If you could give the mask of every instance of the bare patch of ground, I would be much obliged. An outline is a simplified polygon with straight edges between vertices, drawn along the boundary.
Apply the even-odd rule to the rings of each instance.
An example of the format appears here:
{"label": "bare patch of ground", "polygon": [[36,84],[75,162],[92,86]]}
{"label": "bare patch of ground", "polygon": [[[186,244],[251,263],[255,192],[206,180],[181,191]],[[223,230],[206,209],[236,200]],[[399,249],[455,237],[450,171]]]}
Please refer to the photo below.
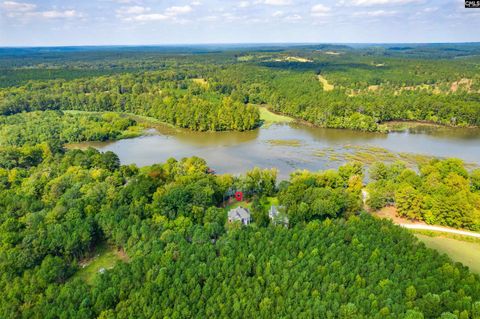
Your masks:
{"label": "bare patch of ground", "polygon": [[456,92],[460,89],[462,88],[468,91],[469,92],[471,91],[472,81],[471,79],[463,78],[459,80],[452,83],[450,88],[451,92]]}
{"label": "bare patch of ground", "polygon": [[387,206],[376,212],[373,212],[372,215],[383,219],[388,219],[392,220],[395,224],[417,224],[426,225],[425,223],[418,221],[411,221],[405,218],[398,216],[396,207],[392,206]]}

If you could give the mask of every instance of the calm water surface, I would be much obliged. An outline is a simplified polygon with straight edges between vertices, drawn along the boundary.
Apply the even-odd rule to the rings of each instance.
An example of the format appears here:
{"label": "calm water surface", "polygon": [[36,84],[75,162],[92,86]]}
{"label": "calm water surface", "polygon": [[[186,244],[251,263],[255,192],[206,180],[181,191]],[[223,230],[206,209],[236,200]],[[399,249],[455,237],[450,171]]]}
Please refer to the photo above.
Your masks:
{"label": "calm water surface", "polygon": [[92,146],[102,151],[114,151],[120,158],[122,164],[135,164],[143,166],[164,161],[170,157],[181,158],[195,155],[203,158],[219,173],[241,173],[256,166],[264,168],[277,167],[281,177],[286,178],[289,173],[297,169],[315,170],[338,167],[343,161],[332,161],[327,157],[318,156],[318,152],[326,149],[343,150],[356,146],[368,146],[384,148],[392,152],[412,153],[440,157],[459,157],[467,162],[480,164],[480,130],[470,129],[437,128],[425,126],[398,133],[385,134],[309,127],[301,124],[278,124],[267,127],[263,127],[253,131],[243,132],[197,132],[166,127],[160,127],[155,130],[149,130],[146,136],[112,142],[81,143],[80,147]]}

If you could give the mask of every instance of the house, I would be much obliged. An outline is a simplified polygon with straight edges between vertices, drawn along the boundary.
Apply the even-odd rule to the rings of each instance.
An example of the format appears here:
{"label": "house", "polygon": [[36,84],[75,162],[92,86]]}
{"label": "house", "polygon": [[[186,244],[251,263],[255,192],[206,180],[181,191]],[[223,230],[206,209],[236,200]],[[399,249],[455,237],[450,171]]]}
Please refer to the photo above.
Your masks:
{"label": "house", "polygon": [[283,211],[283,206],[278,207],[274,205],[272,205],[269,210],[269,214],[268,212],[269,217],[274,225],[281,224],[282,224],[286,227],[288,227],[289,220],[285,213]]}
{"label": "house", "polygon": [[251,214],[249,210],[240,206],[236,208],[232,209],[228,212],[228,222],[232,223],[233,222],[240,221],[242,224],[247,225],[251,222]]}

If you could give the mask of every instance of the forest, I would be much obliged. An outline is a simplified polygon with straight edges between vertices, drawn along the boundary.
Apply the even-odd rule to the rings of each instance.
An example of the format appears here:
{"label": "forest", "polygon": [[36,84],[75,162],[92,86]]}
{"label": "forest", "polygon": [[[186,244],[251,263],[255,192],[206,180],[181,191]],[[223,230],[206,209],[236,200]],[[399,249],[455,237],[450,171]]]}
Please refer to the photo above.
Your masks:
{"label": "forest", "polygon": [[24,111],[50,110],[115,111],[149,116],[174,125],[200,131],[249,130],[260,126],[258,111],[255,105],[265,105],[274,111],[323,127],[356,129],[366,131],[385,131],[383,123],[394,120],[421,121],[454,126],[480,126],[480,87],[478,47],[472,44],[449,48],[434,45],[408,48],[384,47],[351,48],[347,46],[321,46],[258,48],[226,48],[216,51],[209,48],[178,48],[177,54],[170,49],[154,48],[146,50],[104,48],[95,50],[60,51],[51,53],[8,50],[0,51],[0,66],[3,75],[0,79],[0,114],[9,115]]}
{"label": "forest", "polygon": [[[411,232],[367,212],[394,205],[400,215],[410,220],[480,231],[480,171],[456,159],[431,159],[414,169],[401,162],[364,165],[358,162],[345,163],[335,170],[293,172],[287,180],[280,180],[276,169],[253,168],[241,174],[218,174],[200,157],[173,158],[150,166],[123,165],[115,152],[68,148],[69,143],[115,140],[142,135],[147,125],[138,119],[147,117],[179,127],[202,131],[251,130],[261,125],[258,105],[319,126],[373,131],[384,130],[383,123],[390,120],[417,120],[457,126],[477,126],[480,122],[478,60],[479,47],[459,44],[453,52],[440,45],[402,48],[385,46],[358,48],[337,45],[249,48],[213,47],[169,48],[89,48],[40,50],[32,49],[0,49],[0,280],[0,318],[439,318],[480,319],[480,275],[421,243]],[[226,220],[228,211],[236,191],[241,191],[251,211],[252,222],[248,225]],[[276,201],[286,224],[278,224],[268,216],[272,200]]]}
{"label": "forest", "polygon": [[[467,268],[424,246],[407,231],[361,212],[361,165],[354,163],[345,165],[338,170],[314,173],[300,172],[277,186],[276,171],[255,169],[241,176],[211,175],[206,162],[196,157],[138,168],[134,165],[121,166],[117,156],[111,152],[101,153],[93,149],[54,152],[43,146],[40,160],[27,166],[1,168],[0,263],[1,282],[0,316],[4,318],[142,318],[161,317],[180,318],[201,317],[236,318],[253,317],[268,318],[272,316],[290,318],[318,317],[331,318],[478,318],[480,314],[480,277],[469,272]],[[271,225],[263,205],[253,204],[254,223],[246,227],[227,223],[222,203],[231,191],[240,189],[254,202],[261,203],[265,196],[278,196],[291,221],[289,228]],[[76,276],[84,260],[95,253],[95,247],[105,243],[115,251],[122,250],[128,257],[111,268],[95,274],[90,284]]]}
{"label": "forest", "polygon": [[395,205],[400,216],[413,220],[424,221],[429,224],[438,224],[458,228],[465,228],[477,231],[480,230],[480,168],[468,172],[463,163],[457,159],[442,160],[434,160],[419,167],[419,173],[406,167],[404,163],[399,162],[390,165],[379,162],[371,166],[369,175],[372,181],[367,187],[369,194],[367,204],[375,210],[390,205]]}

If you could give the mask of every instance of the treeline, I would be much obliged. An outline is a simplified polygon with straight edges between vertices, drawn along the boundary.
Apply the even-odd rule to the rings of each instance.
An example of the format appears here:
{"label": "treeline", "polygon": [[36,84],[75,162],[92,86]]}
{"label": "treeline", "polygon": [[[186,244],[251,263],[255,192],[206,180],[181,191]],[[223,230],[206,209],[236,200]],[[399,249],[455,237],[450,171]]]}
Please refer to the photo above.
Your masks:
{"label": "treeline", "polygon": [[367,204],[375,210],[390,205],[395,205],[399,215],[412,220],[424,221],[429,224],[438,224],[458,228],[465,228],[478,231],[480,227],[480,168],[469,173],[460,160],[449,159],[447,160],[434,160],[427,164],[420,165],[418,173],[405,167],[404,163],[396,163],[389,165],[382,163],[377,163],[370,168],[370,177],[373,181],[367,186],[368,194]]}
{"label": "treeline", "polygon": [[[480,278],[420,243],[408,231],[366,215],[356,216],[361,184],[361,167],[354,163],[338,170],[320,173],[300,173],[276,187],[276,170],[254,170],[241,177],[211,175],[205,162],[196,157],[141,168],[119,165],[118,157],[110,152],[102,154],[93,149],[51,153],[44,149],[43,157],[36,165],[0,169],[0,290],[0,318],[145,318],[156,317],[269,318],[273,317],[296,318],[383,318],[477,318],[480,314]],[[292,223],[289,227],[256,224],[262,217],[255,217],[254,224],[248,227],[226,224],[226,211],[219,207],[227,195],[238,189],[244,190],[250,201],[280,192],[281,204],[285,204]],[[97,244],[106,242],[125,250],[130,259],[95,275],[91,285],[75,276],[80,262]]]}
{"label": "treeline", "polygon": [[[403,90],[386,85],[381,91],[367,90],[354,94],[344,87],[337,87],[332,91],[324,91],[316,73],[323,71],[311,69],[303,70],[275,67],[261,67],[249,65],[234,65],[224,70],[218,75],[212,74],[213,79],[227,86],[237,87],[247,101],[258,104],[269,104],[274,111],[302,119],[322,127],[357,129],[367,131],[375,131],[383,129],[380,124],[387,121],[398,120],[427,121],[440,124],[458,126],[480,126],[480,94],[461,90],[456,93],[436,93],[431,90]],[[351,72],[357,72],[354,65]],[[338,85],[335,81],[330,84]],[[378,81],[383,81],[380,76]]]}
{"label": "treeline", "polygon": [[241,131],[255,128],[259,123],[259,112],[255,107],[247,105],[236,97],[233,91],[221,92],[211,89],[206,85],[196,83],[184,73],[171,71],[159,71],[137,74],[130,74],[80,79],[69,81],[60,80],[43,82],[31,82],[25,86],[0,89],[0,113],[4,115],[10,115],[25,111],[46,110],[66,110],[126,112],[153,117],[162,121],[178,126],[202,131],[211,130],[215,131],[230,130],[237,130]]}
{"label": "treeline", "polygon": [[[258,111],[248,104],[267,104],[275,111],[325,127],[375,131],[384,130],[380,123],[393,120],[427,121],[440,124],[458,126],[480,126],[480,79],[475,71],[480,63],[474,58],[449,60],[387,57],[383,48],[380,52],[344,50],[335,55],[301,48],[296,50],[283,50],[272,52],[221,52],[192,55],[160,55],[155,59],[155,53],[137,52],[139,60],[133,60],[122,54],[117,57],[107,52],[98,55],[88,52],[80,54],[60,54],[46,64],[33,58],[29,63],[14,59],[11,63],[28,63],[28,68],[6,69],[13,82],[17,76],[23,85],[17,87],[11,86],[0,89],[0,113],[6,115],[27,111],[48,109],[126,112],[154,117],[171,124],[196,130],[249,130],[259,125]],[[331,91],[324,91],[317,75],[323,76],[335,88]],[[57,80],[45,81],[49,67]],[[299,57],[311,62],[292,61],[292,57]],[[33,81],[24,81],[29,75]]]}

